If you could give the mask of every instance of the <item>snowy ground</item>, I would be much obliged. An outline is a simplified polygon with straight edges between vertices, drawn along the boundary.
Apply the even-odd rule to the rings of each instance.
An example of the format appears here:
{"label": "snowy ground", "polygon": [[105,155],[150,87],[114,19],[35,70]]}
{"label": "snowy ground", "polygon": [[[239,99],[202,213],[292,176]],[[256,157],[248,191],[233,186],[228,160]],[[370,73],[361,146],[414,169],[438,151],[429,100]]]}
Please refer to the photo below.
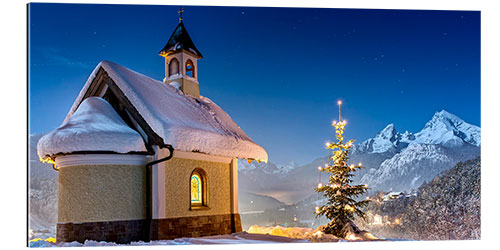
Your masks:
{"label": "snowy ground", "polygon": [[120,246],[129,245],[133,246],[154,245],[187,245],[210,244],[258,244],[281,243],[296,243],[319,242],[359,241],[385,240],[376,237],[368,233],[348,235],[347,239],[341,239],[329,234],[325,234],[317,229],[308,228],[292,227],[288,228],[280,226],[272,227],[267,227],[251,226],[247,232],[243,232],[226,235],[210,236],[195,238],[182,238],[171,240],[163,240],[147,242],[140,241],[127,244],[119,244],[111,242],[87,240],[83,244],[77,242],[55,243],[55,238],[50,238],[43,240],[32,240],[29,244],[30,247],[70,247],[93,246]]}
{"label": "snowy ground", "polygon": [[132,242],[129,244],[119,244],[111,242],[87,240],[83,244],[76,242],[55,243],[50,238],[47,240],[30,241],[29,246],[32,247],[60,247],[105,246],[123,246],[128,245],[135,246],[158,245],[186,245],[209,244],[258,244],[281,243],[302,243],[309,242],[308,240],[294,239],[281,236],[262,234],[253,234],[245,232],[241,232],[228,235],[211,236],[195,238],[182,238],[171,240],[163,240],[147,242],[140,241],[138,242]]}

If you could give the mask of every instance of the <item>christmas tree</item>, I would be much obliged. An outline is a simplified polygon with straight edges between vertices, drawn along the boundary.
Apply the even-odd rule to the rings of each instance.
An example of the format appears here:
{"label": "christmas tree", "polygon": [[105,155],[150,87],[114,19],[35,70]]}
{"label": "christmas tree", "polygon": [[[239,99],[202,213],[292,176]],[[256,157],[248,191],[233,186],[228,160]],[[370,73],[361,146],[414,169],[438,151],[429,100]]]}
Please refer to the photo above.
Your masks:
{"label": "christmas tree", "polygon": [[316,207],[316,217],[323,215],[332,221],[323,227],[323,232],[343,238],[346,236],[347,231],[359,231],[353,222],[355,215],[365,218],[364,212],[360,209],[368,204],[368,200],[357,201],[356,198],[366,192],[368,188],[367,185],[351,185],[354,172],[363,167],[361,163],[348,165],[350,153],[354,141],[350,140],[344,143],[344,130],[347,122],[341,120],[341,101],[339,101],[339,121],[333,121],[332,126],[335,127],[335,137],[337,142],[333,143],[327,142],[326,147],[332,150],[332,154],[329,164],[325,164],[324,168],[320,167],[317,169],[321,172],[325,172],[329,174],[329,181],[326,186],[319,182],[316,192],[323,193],[323,196],[327,198],[327,202],[324,206]]}

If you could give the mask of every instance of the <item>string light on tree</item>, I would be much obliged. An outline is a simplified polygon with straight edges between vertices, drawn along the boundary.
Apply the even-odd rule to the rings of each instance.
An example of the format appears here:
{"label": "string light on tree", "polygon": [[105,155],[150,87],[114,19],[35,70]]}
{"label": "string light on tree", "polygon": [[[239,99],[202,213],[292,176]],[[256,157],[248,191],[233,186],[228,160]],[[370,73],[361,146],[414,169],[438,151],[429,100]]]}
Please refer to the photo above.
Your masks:
{"label": "string light on tree", "polygon": [[335,136],[336,142],[326,142],[326,148],[332,150],[332,154],[330,158],[330,163],[323,168],[318,167],[318,171],[329,174],[328,184],[324,185],[320,183],[315,191],[323,194],[327,201],[326,204],[315,208],[316,217],[325,215],[331,222],[324,226],[323,232],[331,234],[345,239],[344,230],[342,230],[345,226],[354,225],[353,221],[355,216],[366,217],[361,208],[367,205],[370,200],[355,200],[367,191],[368,185],[352,185],[352,179],[354,172],[362,168],[362,164],[348,164],[351,150],[353,146],[353,139],[344,143],[344,130],[347,123],[341,116],[341,110],[342,100],[337,102],[339,109],[339,116],[338,122],[333,120],[332,125],[335,129]]}

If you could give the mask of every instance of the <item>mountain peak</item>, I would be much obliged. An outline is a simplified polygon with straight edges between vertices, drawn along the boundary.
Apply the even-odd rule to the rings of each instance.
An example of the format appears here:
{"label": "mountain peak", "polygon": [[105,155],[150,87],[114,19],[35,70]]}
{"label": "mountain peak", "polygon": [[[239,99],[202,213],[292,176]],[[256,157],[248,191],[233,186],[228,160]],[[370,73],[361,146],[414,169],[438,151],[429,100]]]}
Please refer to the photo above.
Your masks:
{"label": "mountain peak", "polygon": [[431,120],[431,121],[440,120],[447,120],[453,122],[464,122],[462,119],[455,115],[443,109],[443,110],[436,112],[433,116]]}
{"label": "mountain peak", "polygon": [[382,130],[377,134],[376,138],[380,138],[393,141],[394,137],[395,136],[397,132],[396,131],[395,125],[392,123],[390,123]]}
{"label": "mountain peak", "polygon": [[415,134],[407,131],[403,133],[397,132],[394,124],[390,123],[373,138],[368,139],[357,145],[355,149],[358,153],[365,152],[372,153],[398,152],[403,148],[412,143],[437,144],[449,147],[454,147],[463,145],[466,143],[480,147],[480,128],[476,126],[467,123],[463,120],[455,115],[443,109],[434,113],[433,117],[427,122],[422,130]]}
{"label": "mountain peak", "polygon": [[432,119],[426,123],[424,127],[420,132],[416,133],[416,142],[431,144],[439,144],[447,146],[458,146],[468,143],[476,146],[480,146],[480,128],[476,126],[467,123],[463,120],[455,115],[444,110],[441,110],[433,115]]}
{"label": "mountain peak", "polygon": [[374,153],[378,153],[391,152],[397,150],[398,146],[398,142],[399,134],[396,130],[395,126],[392,122],[376,134],[375,138],[371,138],[359,144],[355,149],[355,151],[364,152]]}

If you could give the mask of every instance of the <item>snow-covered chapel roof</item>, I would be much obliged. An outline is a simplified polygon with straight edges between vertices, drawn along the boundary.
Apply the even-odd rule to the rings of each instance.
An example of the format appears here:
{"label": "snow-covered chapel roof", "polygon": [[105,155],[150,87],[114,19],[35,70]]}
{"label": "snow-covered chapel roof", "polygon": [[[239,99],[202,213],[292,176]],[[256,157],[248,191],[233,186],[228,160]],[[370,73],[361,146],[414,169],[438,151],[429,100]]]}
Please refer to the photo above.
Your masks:
{"label": "snow-covered chapel roof", "polygon": [[107,101],[99,97],[90,97],[85,99],[74,113],[58,128],[42,137],[39,141],[37,147],[38,154],[41,159],[45,159],[56,154],[63,154],[76,152],[103,151],[119,153],[142,152],[147,151],[142,137],[134,130],[128,126]]}
{"label": "snow-covered chapel roof", "polygon": [[231,118],[228,114],[208,98],[199,96],[199,98],[189,96],[169,85],[146,76],[109,61],[103,61],[97,65],[75,101],[63,124],[71,120],[85,102],[82,102],[98,73],[102,69],[123,94],[137,112],[157,135],[162,138],[165,144],[171,144],[176,150],[205,153],[212,155],[236,158],[253,159],[263,161],[267,161],[268,156],[266,151],[260,146],[253,142]]}

